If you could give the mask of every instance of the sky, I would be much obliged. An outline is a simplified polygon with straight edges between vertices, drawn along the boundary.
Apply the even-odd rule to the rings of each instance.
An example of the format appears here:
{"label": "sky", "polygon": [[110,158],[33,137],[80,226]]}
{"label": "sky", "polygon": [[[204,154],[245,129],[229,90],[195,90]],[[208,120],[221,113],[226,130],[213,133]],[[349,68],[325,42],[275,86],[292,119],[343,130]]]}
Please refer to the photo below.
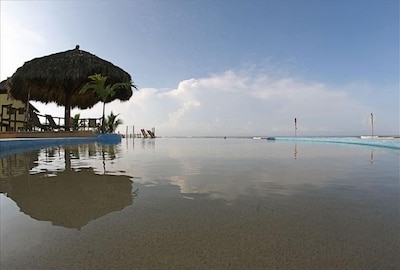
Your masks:
{"label": "sky", "polygon": [[[371,112],[374,117],[374,130],[377,135],[400,135],[399,88],[399,1],[395,0],[201,0],[51,1],[14,1],[0,0],[0,80],[8,79],[25,62],[34,58],[72,49],[79,44],[80,48],[113,63],[128,72],[138,88],[128,102],[114,101],[106,105],[106,114],[118,114],[123,123],[117,130],[122,133],[129,132],[155,128],[158,136],[294,136],[294,119],[297,119],[297,136],[371,135]],[[64,115],[64,108],[51,104],[34,102],[41,114]],[[81,117],[101,117],[103,104],[99,103],[92,108],[85,110],[73,109],[71,114],[80,113]]]}

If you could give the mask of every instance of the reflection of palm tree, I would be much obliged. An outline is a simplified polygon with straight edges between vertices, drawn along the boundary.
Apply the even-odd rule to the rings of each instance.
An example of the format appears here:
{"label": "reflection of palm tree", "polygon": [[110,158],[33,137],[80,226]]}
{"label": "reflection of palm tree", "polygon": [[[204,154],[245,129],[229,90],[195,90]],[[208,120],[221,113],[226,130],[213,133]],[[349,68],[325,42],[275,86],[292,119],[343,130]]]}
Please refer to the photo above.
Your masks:
{"label": "reflection of palm tree", "polygon": [[113,160],[117,158],[117,152],[119,152],[115,150],[117,150],[116,145],[108,144],[102,144],[101,146],[101,150],[103,165],[103,170],[104,174],[106,171],[106,160]]}
{"label": "reflection of palm tree", "polygon": [[[106,172],[106,166],[108,160],[114,160],[118,158],[121,150],[116,144],[102,144],[94,143],[90,144],[68,145],[61,147],[53,147],[45,148],[40,151],[44,164],[40,162],[36,165],[40,172],[44,170],[50,173],[55,171],[69,171],[77,169],[76,166],[79,162],[80,159],[90,159],[102,161],[102,168],[105,174]],[[75,159],[75,168],[73,163]]]}
{"label": "reflection of palm tree", "polygon": [[105,152],[103,146],[102,149],[102,155],[103,169],[103,173],[104,175],[106,171],[105,164]]}
{"label": "reflection of palm tree", "polygon": [[71,148],[71,157],[74,159],[79,159],[80,157],[79,148]]}
{"label": "reflection of palm tree", "polygon": [[112,160],[116,159],[116,150],[115,145],[103,145],[103,148],[105,148],[108,155],[108,159]]}
{"label": "reflection of palm tree", "polygon": [[64,151],[65,167],[65,171],[71,171],[72,168],[71,163],[71,152],[69,147],[64,147]]}

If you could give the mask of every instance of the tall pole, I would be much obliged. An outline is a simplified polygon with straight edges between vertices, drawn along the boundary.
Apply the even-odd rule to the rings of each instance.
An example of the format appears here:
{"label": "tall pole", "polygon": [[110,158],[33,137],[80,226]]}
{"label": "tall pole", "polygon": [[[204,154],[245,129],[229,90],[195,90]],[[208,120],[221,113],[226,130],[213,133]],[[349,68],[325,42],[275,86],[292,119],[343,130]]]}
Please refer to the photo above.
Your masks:
{"label": "tall pole", "polygon": [[373,117],[373,113],[371,113],[371,122],[372,134],[372,138],[374,138],[374,130]]}

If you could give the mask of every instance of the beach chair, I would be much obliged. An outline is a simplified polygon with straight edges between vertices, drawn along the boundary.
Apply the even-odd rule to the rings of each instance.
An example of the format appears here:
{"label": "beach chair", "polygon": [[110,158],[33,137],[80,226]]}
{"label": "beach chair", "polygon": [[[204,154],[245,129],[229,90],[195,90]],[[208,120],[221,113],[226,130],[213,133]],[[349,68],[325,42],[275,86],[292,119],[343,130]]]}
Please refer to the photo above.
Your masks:
{"label": "beach chair", "polygon": [[100,123],[98,123],[97,119],[95,119],[91,118],[90,120],[89,118],[89,124],[88,126],[94,130],[100,131],[101,128]]}
{"label": "beach chair", "polygon": [[141,132],[143,136],[143,138],[148,138],[148,136],[145,130],[143,129],[141,129]]}
{"label": "beach chair", "polygon": [[52,116],[47,114],[45,116],[49,124],[48,126],[52,129],[60,129],[65,127],[56,124]]}
{"label": "beach chair", "polygon": [[96,123],[96,119],[89,119],[89,125],[88,123],[89,128],[96,128],[97,127]]}
{"label": "beach chair", "polygon": [[32,122],[32,127],[37,127],[41,129],[41,131],[45,131],[50,129],[50,127],[49,125],[45,125],[41,123],[37,114],[33,112],[30,113],[30,118]]}
{"label": "beach chair", "polygon": [[88,128],[88,123],[86,122],[89,122],[85,119],[80,119],[79,122],[79,128],[77,129],[81,129],[86,130],[87,126]]}
{"label": "beach chair", "polygon": [[147,132],[150,136],[151,138],[155,138],[155,135],[152,131],[148,130],[147,131]]}

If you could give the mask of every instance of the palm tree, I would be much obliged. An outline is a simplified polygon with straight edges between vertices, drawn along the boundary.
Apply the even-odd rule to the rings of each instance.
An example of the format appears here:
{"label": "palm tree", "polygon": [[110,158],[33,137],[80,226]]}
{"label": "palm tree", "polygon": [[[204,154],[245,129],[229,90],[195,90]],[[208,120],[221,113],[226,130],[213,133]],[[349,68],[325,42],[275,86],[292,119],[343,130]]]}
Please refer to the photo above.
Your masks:
{"label": "palm tree", "polygon": [[123,124],[123,121],[120,119],[115,119],[117,118],[119,114],[114,115],[112,111],[111,112],[109,116],[107,116],[107,120],[105,122],[106,128],[106,132],[111,133],[112,133],[116,130],[119,125]]}
{"label": "palm tree", "polygon": [[78,130],[80,126],[79,122],[80,116],[80,114],[75,114],[73,118],[73,124],[72,122],[73,130]]}
{"label": "palm tree", "polygon": [[106,85],[107,76],[103,76],[100,74],[96,74],[87,77],[93,81],[91,81],[85,84],[82,88],[79,93],[83,94],[84,93],[88,90],[92,90],[92,91],[97,93],[101,99],[103,103],[102,129],[101,127],[101,129],[104,134],[105,128],[105,103],[110,99],[116,94],[116,90],[120,88],[128,88],[132,87],[136,88],[132,81],[123,83],[116,83],[112,85],[110,84]]}

